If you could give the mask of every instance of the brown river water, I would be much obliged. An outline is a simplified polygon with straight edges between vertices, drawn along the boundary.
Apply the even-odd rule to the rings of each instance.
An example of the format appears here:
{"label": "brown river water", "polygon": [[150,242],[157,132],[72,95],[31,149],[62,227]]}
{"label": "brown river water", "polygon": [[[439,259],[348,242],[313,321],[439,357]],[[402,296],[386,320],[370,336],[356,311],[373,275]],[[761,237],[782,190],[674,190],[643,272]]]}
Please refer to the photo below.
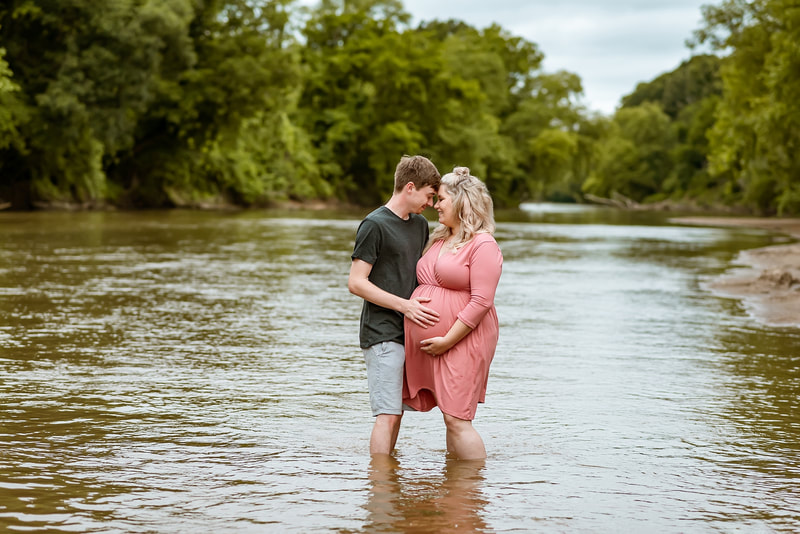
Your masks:
{"label": "brown river water", "polygon": [[703,284],[728,269],[738,250],[771,244],[778,238],[762,231],[673,226],[658,214],[621,213],[601,208],[533,205],[498,214],[497,238],[506,259],[496,299],[501,333],[485,403],[474,420],[490,455],[484,463],[447,460],[440,412],[406,414],[394,460],[373,463],[367,451],[371,426],[364,363],[357,339],[360,301],[345,289],[353,238],[362,213],[249,211],[242,212],[0,213],[0,532],[587,532],[798,532],[800,523],[800,329],[764,327],[747,315],[740,303],[712,295]]}

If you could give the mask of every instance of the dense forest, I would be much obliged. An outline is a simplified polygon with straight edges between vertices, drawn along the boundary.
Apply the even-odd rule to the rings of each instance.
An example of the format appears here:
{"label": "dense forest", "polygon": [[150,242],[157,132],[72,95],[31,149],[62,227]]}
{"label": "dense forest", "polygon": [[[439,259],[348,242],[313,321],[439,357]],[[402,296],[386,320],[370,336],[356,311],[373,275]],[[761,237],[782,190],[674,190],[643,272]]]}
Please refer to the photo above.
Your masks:
{"label": "dense forest", "polygon": [[486,181],[498,205],[507,206],[530,200],[585,202],[587,198],[614,199],[640,204],[738,210],[766,214],[800,214],[800,9],[795,0],[729,0],[703,7],[703,24],[690,39],[713,53],[695,56],[672,71],[633,89],[610,118],[587,109],[580,103],[581,81],[577,73],[542,71],[543,50],[495,25],[478,29],[457,20],[424,22],[413,28],[400,0],[323,0],[311,9],[291,0],[117,0],[6,0],[0,7],[0,206],[21,209],[40,207],[138,207],[267,206],[280,201],[318,199],[372,205],[391,193],[393,168],[402,154],[427,154],[442,171],[465,164]]}

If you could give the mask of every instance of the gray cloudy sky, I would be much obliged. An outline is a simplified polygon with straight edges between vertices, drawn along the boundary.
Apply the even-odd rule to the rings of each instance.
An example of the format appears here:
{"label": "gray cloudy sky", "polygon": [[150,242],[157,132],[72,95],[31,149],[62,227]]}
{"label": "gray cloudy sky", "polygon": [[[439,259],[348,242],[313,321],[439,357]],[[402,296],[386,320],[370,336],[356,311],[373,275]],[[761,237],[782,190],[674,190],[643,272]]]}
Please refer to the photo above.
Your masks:
{"label": "gray cloudy sky", "polygon": [[409,0],[404,0],[405,9],[414,17],[413,25],[423,20],[457,18],[481,29],[495,22],[514,34],[536,43],[545,56],[544,69],[548,72],[566,70],[580,75],[584,88],[584,102],[588,108],[608,114],[613,112],[622,96],[632,92],[638,82],[649,81],[658,75],[672,70],[693,53],[683,44],[701,24],[701,5],[719,2],[709,0]]}

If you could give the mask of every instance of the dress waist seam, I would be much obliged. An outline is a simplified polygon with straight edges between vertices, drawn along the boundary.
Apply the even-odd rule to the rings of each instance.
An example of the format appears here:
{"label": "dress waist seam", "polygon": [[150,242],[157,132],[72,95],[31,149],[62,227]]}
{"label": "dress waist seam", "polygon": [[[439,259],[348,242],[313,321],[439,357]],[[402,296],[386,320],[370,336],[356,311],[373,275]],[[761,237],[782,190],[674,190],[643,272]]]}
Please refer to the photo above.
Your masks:
{"label": "dress waist seam", "polygon": [[426,283],[420,283],[417,287],[421,287],[425,286],[444,289],[451,291],[467,293],[469,294],[470,293],[470,289],[456,289],[443,286],[438,284]]}

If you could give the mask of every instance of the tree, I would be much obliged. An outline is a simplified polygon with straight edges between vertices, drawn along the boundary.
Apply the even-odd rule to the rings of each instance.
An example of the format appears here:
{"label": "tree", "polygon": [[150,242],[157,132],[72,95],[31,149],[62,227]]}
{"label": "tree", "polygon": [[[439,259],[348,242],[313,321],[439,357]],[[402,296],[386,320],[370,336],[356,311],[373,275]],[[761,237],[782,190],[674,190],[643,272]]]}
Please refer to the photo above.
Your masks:
{"label": "tree", "polygon": [[673,120],[677,119],[682,110],[697,103],[710,96],[719,96],[722,91],[722,87],[719,71],[722,62],[720,58],[714,55],[697,55],[683,62],[674,70],[659,76],[650,82],[640,83],[632,93],[622,98],[622,108],[635,107],[647,102],[657,103],[665,113]]}
{"label": "tree", "polygon": [[[391,193],[394,168],[401,155],[419,153],[430,156],[443,172],[464,164],[486,181],[499,206],[534,198],[575,199],[595,157],[592,147],[605,127],[579,105],[580,79],[570,72],[542,73],[539,47],[494,25],[479,30],[459,21],[434,21],[412,28],[399,0],[324,0],[314,9],[297,8],[291,0],[124,0],[102,3],[85,0],[11,0],[0,7],[0,40],[7,62],[0,61],[0,163],[3,182],[0,197],[14,196],[16,205],[76,203],[89,207],[109,202],[121,206],[263,205],[279,199],[327,198],[331,195],[364,204],[378,203]],[[300,40],[293,31],[295,21],[303,26]]]}
{"label": "tree", "polygon": [[25,141],[20,132],[20,128],[27,119],[26,109],[20,100],[20,88],[14,81],[12,72],[4,58],[6,49],[0,47],[0,206],[0,210],[17,202],[17,198],[22,189],[24,197],[24,183],[20,185],[13,175],[12,169],[19,164],[19,157],[12,159],[12,154],[24,154],[26,150]]}
{"label": "tree", "polygon": [[474,33],[473,29],[461,24],[442,41],[432,37],[442,26],[413,30],[406,27],[408,17],[396,2],[373,1],[339,2],[327,0],[312,13],[304,29],[306,40],[305,60],[309,74],[301,101],[306,127],[319,154],[321,171],[342,197],[358,202],[372,204],[386,198],[392,192],[394,168],[402,155],[421,153],[428,156],[444,171],[455,165],[469,165],[476,174],[485,172],[485,163],[497,134],[497,126],[480,81],[452,68],[457,59],[477,52],[459,35],[462,30]]}
{"label": "tree", "polygon": [[[131,202],[146,205],[200,205],[233,202],[248,205],[314,192],[311,196],[326,196],[330,192],[307,162],[315,158],[304,132],[296,126],[297,88],[302,77],[298,46],[287,29],[290,16],[288,1],[258,4],[245,0],[207,2],[194,13],[183,32],[187,59],[161,75],[149,113],[139,122],[133,147],[118,157],[118,161],[110,170],[118,183],[129,193]],[[277,177],[277,169],[288,174]]]}
{"label": "tree", "polygon": [[670,153],[675,143],[674,131],[669,118],[656,104],[646,103],[632,108],[621,108],[615,113],[609,134],[598,144],[598,165],[583,186],[584,192],[606,197],[618,193],[637,201],[645,201],[662,190],[662,184],[669,174],[672,164]]}
{"label": "tree", "polygon": [[563,200],[569,198],[576,200],[575,196],[585,177],[581,175],[583,167],[581,162],[591,155],[580,135],[585,111],[576,101],[582,90],[580,78],[572,73],[561,71],[551,74],[540,72],[526,80],[523,93],[517,96],[517,106],[504,122],[501,131],[512,140],[517,153],[518,168],[515,178],[518,194],[524,199],[540,200],[553,197]]}
{"label": "tree", "polygon": [[[409,72],[413,68],[424,72],[430,64],[422,55],[424,50],[415,50],[397,37],[397,27],[409,19],[398,2],[366,1],[351,2],[323,0],[306,21],[303,32],[306,43],[303,53],[303,62],[308,74],[301,96],[302,122],[317,152],[322,175],[334,188],[340,198],[361,196],[373,203],[391,189],[389,159],[399,160],[400,155],[419,151],[422,141],[410,118],[411,105],[400,106],[405,92],[420,86],[418,78]],[[419,57],[407,57],[415,52]]]}
{"label": "tree", "polygon": [[[96,2],[88,0],[14,0],[0,8],[0,43],[4,43],[26,121],[19,127],[21,143],[6,147],[1,165],[4,179],[28,186],[28,202],[78,202],[91,205],[110,201],[126,205],[193,205],[231,200],[247,204],[294,195],[324,196],[330,192],[309,163],[315,156],[304,132],[294,122],[301,73],[297,43],[288,30],[290,1],[219,0],[199,3],[193,0]],[[277,168],[289,174],[278,179],[271,173]],[[254,139],[271,141],[257,146]]]}
{"label": "tree", "polygon": [[791,0],[727,0],[716,6],[704,6],[705,27],[696,32],[696,41],[709,43],[720,51],[730,51],[722,66],[723,95],[716,110],[716,121],[709,133],[710,144],[709,169],[712,176],[724,183],[728,198],[763,213],[800,213],[800,160],[795,156],[800,150],[800,56],[797,45],[800,40],[800,8]]}
{"label": "tree", "polygon": [[21,103],[29,119],[20,130],[27,150],[13,147],[3,160],[15,163],[4,167],[3,173],[12,180],[30,183],[29,200],[99,202],[108,195],[108,186],[103,167],[104,159],[131,145],[137,121],[152,99],[157,84],[153,76],[163,65],[164,53],[174,49],[176,28],[185,22],[190,11],[190,2],[176,0],[167,4],[149,4],[138,9],[130,2],[97,3],[86,0],[13,0],[0,9],[1,38],[7,49],[9,62],[20,90]]}
{"label": "tree", "polygon": [[[528,182],[521,161],[527,151],[524,147],[528,140],[515,138],[504,123],[515,114],[522,102],[529,97],[539,75],[543,56],[535,44],[510,34],[495,24],[480,31],[460,21],[451,20],[446,22],[434,21],[420,25],[418,31],[427,34],[430,41],[443,43],[443,54],[448,79],[454,87],[473,87],[468,92],[442,93],[443,97],[449,98],[451,112],[443,114],[439,125],[440,137],[433,139],[434,152],[440,154],[447,163],[462,165],[468,162],[473,173],[484,179],[497,205],[515,205],[528,195]],[[470,94],[470,99],[464,99],[464,94]]]}
{"label": "tree", "polygon": [[21,118],[19,115],[19,105],[17,96],[19,91],[19,86],[13,82],[13,74],[4,58],[6,49],[0,48],[0,150],[5,149],[14,143],[20,143],[18,127]]}
{"label": "tree", "polygon": [[648,197],[652,200],[670,199],[678,202],[688,201],[717,206],[720,202],[720,183],[708,174],[708,158],[709,148],[706,134],[716,121],[716,110],[722,91],[722,83],[719,73],[722,60],[715,55],[699,55],[681,63],[674,71],[660,75],[650,82],[640,83],[633,92],[622,99],[622,109],[634,109],[647,103],[657,105],[669,118],[675,135],[664,137],[669,157],[669,165],[662,168],[656,181],[660,186]]}

